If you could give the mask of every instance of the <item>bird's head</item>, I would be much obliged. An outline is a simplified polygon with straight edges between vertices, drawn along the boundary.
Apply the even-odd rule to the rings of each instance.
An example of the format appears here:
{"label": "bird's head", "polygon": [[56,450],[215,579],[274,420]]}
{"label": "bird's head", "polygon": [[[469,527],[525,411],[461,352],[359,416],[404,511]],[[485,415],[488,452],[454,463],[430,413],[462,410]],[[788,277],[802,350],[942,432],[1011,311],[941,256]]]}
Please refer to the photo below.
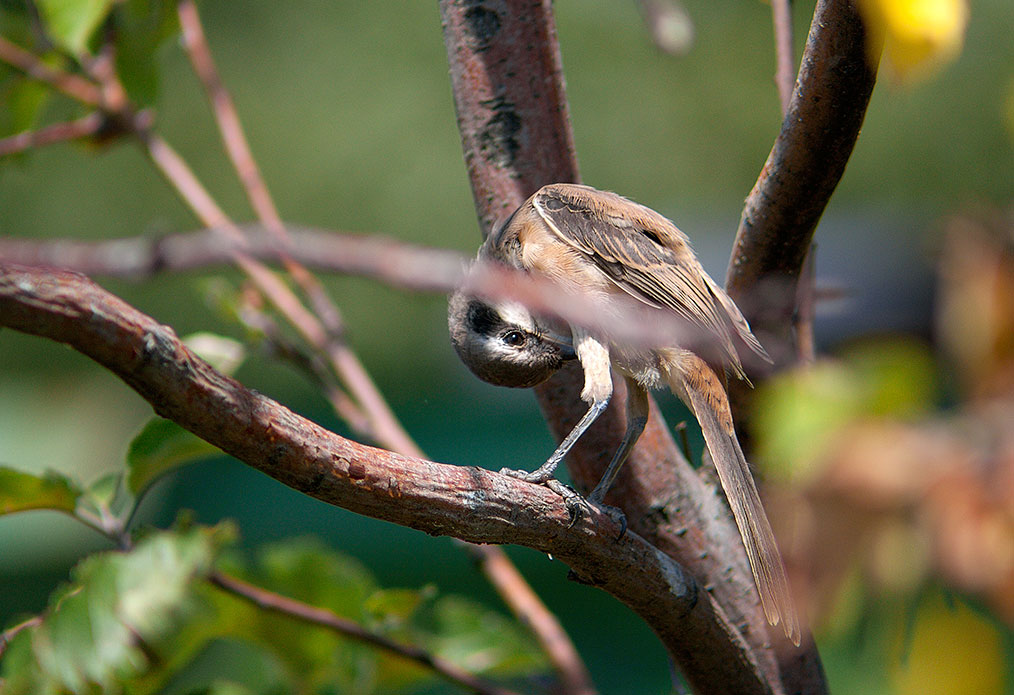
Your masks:
{"label": "bird's head", "polygon": [[471,371],[482,380],[495,385],[520,388],[532,387],[544,382],[560,368],[566,360],[575,358],[575,354],[569,336],[564,337],[539,326],[528,310],[519,304],[511,303],[491,304],[457,291],[449,300],[448,324],[451,340],[460,358]]}

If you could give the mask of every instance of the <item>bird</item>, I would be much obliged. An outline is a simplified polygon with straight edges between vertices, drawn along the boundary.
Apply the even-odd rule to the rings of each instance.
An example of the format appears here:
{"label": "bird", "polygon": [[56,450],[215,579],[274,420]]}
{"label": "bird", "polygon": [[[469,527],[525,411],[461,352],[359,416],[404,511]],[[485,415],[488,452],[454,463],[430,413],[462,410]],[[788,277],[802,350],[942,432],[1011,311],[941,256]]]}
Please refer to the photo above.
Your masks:
{"label": "bird", "polygon": [[[602,508],[605,495],[646,425],[649,409],[648,391],[667,386],[697,418],[741,537],[766,618],[773,625],[781,624],[788,639],[800,644],[800,628],[778,547],[736,433],[724,381],[724,371],[747,380],[741,353],[770,362],[770,358],[736,304],[706,272],[692,250],[688,237],[662,214],[614,193],[572,183],[553,183],[539,189],[488,235],[478,252],[479,262],[499,264],[549,281],[600,308],[598,330],[537,315],[514,301],[488,301],[460,289],[449,298],[448,325],[452,344],[462,361],[480,379],[499,386],[533,387],[547,380],[570,360],[578,360],[585,374],[581,398],[589,408],[545,463],[533,472],[502,470],[527,482],[546,484],[568,499],[579,495],[552,477],[557,467],[585,431],[607,407],[613,392],[612,368],[624,378],[628,392],[625,433],[602,478],[585,500]],[[707,339],[713,349],[705,352],[697,339],[693,345],[628,344],[601,326],[622,322],[631,303],[666,318],[680,320]]]}

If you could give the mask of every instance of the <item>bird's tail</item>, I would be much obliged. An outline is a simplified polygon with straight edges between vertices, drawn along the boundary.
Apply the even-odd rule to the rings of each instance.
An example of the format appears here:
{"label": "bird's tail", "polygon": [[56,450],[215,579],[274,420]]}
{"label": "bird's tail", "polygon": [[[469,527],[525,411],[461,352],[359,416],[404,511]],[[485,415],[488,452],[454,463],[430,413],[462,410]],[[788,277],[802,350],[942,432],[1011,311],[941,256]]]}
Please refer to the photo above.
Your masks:
{"label": "bird's tail", "polygon": [[715,465],[744,545],[766,618],[773,626],[781,623],[786,636],[798,646],[801,638],[800,626],[775,538],[748,465],[735,433],[727,396],[717,376],[704,361],[692,355],[688,355],[689,360],[681,360],[680,368],[670,374],[671,389],[690,407],[701,426],[705,441]]}

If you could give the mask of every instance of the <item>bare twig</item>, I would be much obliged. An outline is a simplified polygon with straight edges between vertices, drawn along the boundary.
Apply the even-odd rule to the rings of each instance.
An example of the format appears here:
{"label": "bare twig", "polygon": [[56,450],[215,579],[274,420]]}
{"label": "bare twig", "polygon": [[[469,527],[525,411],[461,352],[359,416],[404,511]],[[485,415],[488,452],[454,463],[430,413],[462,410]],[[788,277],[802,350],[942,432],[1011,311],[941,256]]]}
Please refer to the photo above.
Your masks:
{"label": "bare twig", "polygon": [[575,695],[592,695],[597,692],[585,665],[569,637],[553,614],[549,612],[545,605],[500,547],[485,545],[465,544],[467,551],[473,556],[498,592],[507,602],[512,611],[521,623],[529,627],[556,668],[561,677],[563,692]]}
{"label": "bare twig", "polygon": [[30,149],[73,140],[94,136],[102,129],[105,119],[101,113],[93,112],[81,118],[69,122],[57,123],[42,127],[37,130],[23,132],[0,140],[0,157],[16,154]]}
{"label": "bare twig", "polygon": [[817,224],[853,150],[876,79],[876,67],[867,60],[866,33],[857,9],[851,0],[821,0],[817,3],[793,96],[780,133],[745,204],[727,272],[726,289],[741,308],[778,365],[793,361],[795,353],[790,344],[796,285]]}
{"label": "bare twig", "polygon": [[[175,273],[222,265],[231,264],[237,245],[215,230],[168,234],[157,237],[130,237],[90,241],[71,239],[38,240],[34,239],[0,238],[0,257],[28,265],[47,265],[78,271],[88,275],[145,280],[160,273]],[[400,289],[449,292],[463,280],[469,259],[458,252],[414,245],[377,235],[354,235],[331,230],[287,225],[287,236],[291,242],[286,251],[293,259],[318,270],[373,277]],[[278,245],[262,224],[239,225],[244,239],[237,246],[259,260],[280,262]]]}
{"label": "bare twig", "polygon": [[47,83],[59,91],[85,104],[92,106],[100,106],[102,102],[101,90],[93,83],[79,76],[51,67],[43,62],[39,57],[0,36],[0,60],[22,71],[34,79]]}
{"label": "bare twig", "polygon": [[43,618],[40,616],[34,616],[0,633],[0,657],[4,653],[12,640],[23,630],[34,627],[42,623]]}
{"label": "bare twig", "polygon": [[233,102],[218,73],[195,4],[192,0],[180,0],[177,7],[185,45],[192,64],[206,91],[227,152],[258,217],[278,243],[280,255],[285,268],[307,296],[324,333],[310,344],[328,355],[333,366],[370,421],[370,434],[377,441],[394,450],[413,455],[423,454],[397,419],[358,358],[343,339],[343,327],[340,313],[316,278],[288,254],[286,230],[251,151]]}
{"label": "bare twig", "polygon": [[239,306],[239,320],[253,331],[261,335],[274,356],[289,362],[315,382],[337,413],[349,426],[352,431],[363,437],[370,438],[371,428],[369,419],[359,406],[340,388],[333,372],[317,352],[312,352],[285,336],[273,319],[263,311],[258,300],[262,296],[255,292],[247,292],[244,297]]}
{"label": "bare twig", "polygon": [[439,535],[448,534],[476,543],[517,543],[548,553],[571,566],[577,575],[618,597],[648,622],[671,651],[708,648],[719,651],[712,680],[699,683],[700,692],[771,693],[771,687],[759,674],[749,648],[715,602],[677,564],[632,532],[617,540],[618,526],[606,515],[594,511],[571,525],[568,513],[555,493],[510,477],[478,469],[440,464],[358,444],[329,432],[215,370],[185,347],[170,330],[79,275],[0,264],[0,325],[66,343],[118,375],[160,413],[228,453],[299,491],[346,509]]}
{"label": "bare twig", "polygon": [[329,629],[348,638],[365,643],[412,661],[434,671],[456,685],[483,695],[516,695],[515,691],[504,688],[468,673],[452,663],[421,648],[401,643],[365,628],[353,621],[342,617],[329,610],[313,606],[254,585],[222,572],[215,571],[209,578],[214,585],[261,608]]}
{"label": "bare twig", "polygon": [[280,241],[285,235],[277,211],[249,146],[234,104],[219,75],[204,33],[195,3],[191,0],[181,0],[177,5],[184,45],[196,73],[205,89],[227,152],[256,213],[272,233],[277,233],[281,228]]}
{"label": "bare twig", "polygon": [[795,339],[797,350],[797,360],[803,364],[812,364],[816,358],[816,350],[814,334],[814,323],[817,299],[816,278],[816,257],[817,245],[812,243],[810,252],[806,255],[797,288],[796,307],[796,313],[794,319]]}
{"label": "bare twig", "polygon": [[795,77],[795,63],[794,59],[791,5],[791,0],[771,0],[772,16],[774,31],[776,55],[776,67],[775,80],[779,96],[783,118],[787,114]]}

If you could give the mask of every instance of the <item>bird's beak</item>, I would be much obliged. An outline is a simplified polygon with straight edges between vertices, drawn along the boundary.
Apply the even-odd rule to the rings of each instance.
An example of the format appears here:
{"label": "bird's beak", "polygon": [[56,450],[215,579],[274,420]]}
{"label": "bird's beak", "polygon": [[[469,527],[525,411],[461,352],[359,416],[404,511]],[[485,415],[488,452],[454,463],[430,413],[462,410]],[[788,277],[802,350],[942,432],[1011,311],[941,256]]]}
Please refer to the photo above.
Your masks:
{"label": "bird's beak", "polygon": [[561,356],[564,360],[572,360],[577,358],[571,337],[556,333],[546,333],[541,336],[543,340],[555,346],[560,350]]}

